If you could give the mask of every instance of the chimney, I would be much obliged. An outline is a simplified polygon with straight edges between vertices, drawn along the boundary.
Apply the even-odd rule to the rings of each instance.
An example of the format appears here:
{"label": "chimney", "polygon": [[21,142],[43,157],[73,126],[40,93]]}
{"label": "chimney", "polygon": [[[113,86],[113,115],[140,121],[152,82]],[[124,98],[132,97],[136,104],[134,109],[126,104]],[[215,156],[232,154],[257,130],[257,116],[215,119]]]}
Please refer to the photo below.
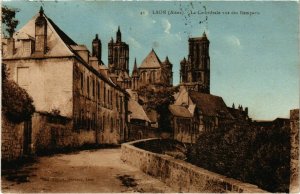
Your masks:
{"label": "chimney", "polygon": [[35,51],[38,53],[45,54],[47,51],[47,22],[45,17],[44,16],[44,11],[42,7],[41,7],[39,12],[39,16],[37,18],[35,22]]}

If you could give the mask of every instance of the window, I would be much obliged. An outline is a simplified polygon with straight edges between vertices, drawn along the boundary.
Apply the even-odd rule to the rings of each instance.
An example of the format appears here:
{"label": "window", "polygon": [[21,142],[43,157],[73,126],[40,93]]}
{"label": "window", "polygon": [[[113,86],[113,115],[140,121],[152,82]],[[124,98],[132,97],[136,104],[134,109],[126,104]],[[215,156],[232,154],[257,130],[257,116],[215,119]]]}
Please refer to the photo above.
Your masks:
{"label": "window", "polygon": [[93,113],[92,118],[92,129],[95,129],[96,127],[96,118],[95,113]]}
{"label": "window", "polygon": [[80,72],[80,87],[83,92],[84,86],[84,77],[82,72]]}
{"label": "window", "polygon": [[92,85],[92,94],[94,98],[95,96],[95,80],[93,78]]}
{"label": "window", "polygon": [[87,125],[86,123],[86,127],[89,131],[90,127],[90,122],[89,111],[87,111],[86,116],[87,123],[86,121]]}
{"label": "window", "polygon": [[110,91],[110,103],[112,107],[112,91]]}
{"label": "window", "polygon": [[104,131],[105,127],[105,116],[103,116],[102,123],[102,131]]}
{"label": "window", "polygon": [[116,95],[116,100],[115,98],[116,106],[117,110],[119,110],[118,98],[119,98],[117,92]]}
{"label": "window", "polygon": [[111,132],[113,132],[113,126],[114,128],[113,123],[113,118],[111,118]]}
{"label": "window", "polygon": [[17,70],[17,83],[23,88],[28,89],[29,81],[28,77],[29,77],[28,75],[29,71],[29,67],[18,67]]}
{"label": "window", "polygon": [[87,95],[89,98],[89,90],[90,92],[89,83],[89,77],[87,75]]}
{"label": "window", "polygon": [[109,104],[110,96],[109,97],[110,93],[108,89],[107,91],[107,100],[106,104]]}
{"label": "window", "polygon": [[123,110],[123,103],[121,95],[120,97],[120,111],[122,114]]}
{"label": "window", "polygon": [[104,83],[104,90],[103,90],[104,92],[103,96],[104,94],[104,103],[106,103],[106,88]]}
{"label": "window", "polygon": [[100,98],[100,82],[98,80],[97,91],[97,96],[99,100]]}
{"label": "window", "polygon": [[82,128],[84,125],[84,111],[85,110],[81,109],[80,116],[80,127]]}

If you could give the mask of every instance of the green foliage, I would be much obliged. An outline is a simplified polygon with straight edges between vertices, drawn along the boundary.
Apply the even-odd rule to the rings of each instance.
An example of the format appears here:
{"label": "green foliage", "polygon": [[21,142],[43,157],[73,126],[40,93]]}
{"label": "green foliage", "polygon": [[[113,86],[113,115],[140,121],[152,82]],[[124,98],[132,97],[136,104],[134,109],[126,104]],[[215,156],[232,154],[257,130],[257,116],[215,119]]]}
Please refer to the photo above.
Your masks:
{"label": "green foliage", "polygon": [[19,10],[11,8],[9,8],[6,6],[2,6],[2,23],[5,29],[5,30],[9,35],[9,37],[12,37],[18,24],[19,24],[19,21],[15,19],[15,16],[16,14]]}
{"label": "green foliage", "polygon": [[178,87],[171,87],[164,84],[152,84],[154,85],[150,85],[142,87],[137,91],[139,95],[145,99],[145,103],[147,110],[155,110],[158,114],[159,115],[158,122],[159,126],[162,130],[170,132],[172,131],[171,127],[171,123],[170,120],[171,120],[169,111],[168,106],[173,103],[175,99],[173,95],[178,91]]}
{"label": "green foliage", "polygon": [[195,145],[189,150],[187,157],[190,162],[206,169],[246,182],[258,185],[260,187],[271,192],[288,192],[289,185],[290,167],[290,157],[289,128],[280,128],[267,129],[251,126],[245,126],[241,127],[233,127],[231,130],[219,129],[210,133],[202,134]]}
{"label": "green foliage", "polygon": [[6,68],[6,65],[2,64],[2,110],[5,114],[9,120],[15,123],[19,123],[23,121],[28,120],[30,119],[35,110],[32,99],[25,90],[17,85],[14,81],[10,80],[7,79],[8,75],[8,72]]}

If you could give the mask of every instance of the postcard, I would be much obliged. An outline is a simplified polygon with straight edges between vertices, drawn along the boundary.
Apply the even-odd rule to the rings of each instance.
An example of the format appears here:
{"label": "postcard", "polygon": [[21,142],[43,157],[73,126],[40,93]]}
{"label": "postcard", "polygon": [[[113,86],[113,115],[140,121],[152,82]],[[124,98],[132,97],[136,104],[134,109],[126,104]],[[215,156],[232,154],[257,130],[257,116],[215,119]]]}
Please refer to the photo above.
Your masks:
{"label": "postcard", "polygon": [[1,172],[1,188],[3,193],[20,192],[37,193],[41,192],[54,193],[123,193],[139,192],[154,193],[193,193],[246,192],[250,193],[273,192],[299,192],[299,11],[298,1],[102,1],[2,1],[1,50],[2,57]]}

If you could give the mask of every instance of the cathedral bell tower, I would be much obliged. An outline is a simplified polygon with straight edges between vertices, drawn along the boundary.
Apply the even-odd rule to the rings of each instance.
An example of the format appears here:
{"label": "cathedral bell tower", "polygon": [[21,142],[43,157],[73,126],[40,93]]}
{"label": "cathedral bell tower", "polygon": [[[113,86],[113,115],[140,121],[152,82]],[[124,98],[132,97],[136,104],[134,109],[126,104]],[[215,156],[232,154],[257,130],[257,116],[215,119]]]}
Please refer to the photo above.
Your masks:
{"label": "cathedral bell tower", "polygon": [[42,7],[41,7],[39,12],[39,16],[36,18],[35,23],[35,52],[38,53],[45,54],[47,51],[47,21],[44,15],[44,11]]}
{"label": "cathedral bell tower", "polygon": [[185,59],[181,62],[181,84],[184,85],[190,89],[193,90],[200,92],[206,93],[210,93],[210,67],[209,44],[209,39],[208,41],[205,31],[201,37],[197,37],[189,38],[189,53],[187,62]]}
{"label": "cathedral bell tower", "polygon": [[102,50],[102,46],[101,41],[98,37],[98,34],[96,34],[95,38],[92,42],[92,55],[93,57],[97,57],[100,62],[101,60]]}
{"label": "cathedral bell tower", "polygon": [[108,44],[108,60],[110,72],[115,73],[118,75],[123,72],[126,72],[127,76],[129,73],[129,45],[124,42],[122,42],[121,35],[120,27],[118,27],[118,29],[116,33],[116,41],[114,42],[113,38]]}

